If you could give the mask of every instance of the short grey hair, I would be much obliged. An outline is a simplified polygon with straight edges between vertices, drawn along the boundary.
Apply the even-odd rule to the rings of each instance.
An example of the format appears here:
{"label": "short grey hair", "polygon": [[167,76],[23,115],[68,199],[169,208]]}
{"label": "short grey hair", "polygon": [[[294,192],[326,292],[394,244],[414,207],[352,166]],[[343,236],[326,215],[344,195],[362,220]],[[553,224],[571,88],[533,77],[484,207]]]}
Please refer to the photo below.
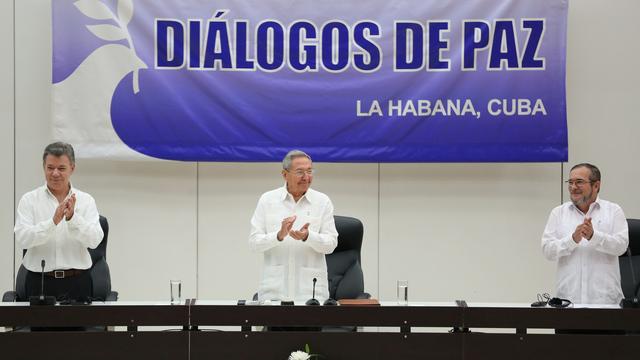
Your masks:
{"label": "short grey hair", "polygon": [[305,157],[311,160],[311,157],[306,153],[300,150],[290,150],[285,156],[282,162],[283,169],[285,170],[289,170],[291,166],[291,164],[294,158],[303,157]]}
{"label": "short grey hair", "polygon": [[573,166],[570,171],[573,171],[574,169],[583,167],[589,169],[591,173],[588,179],[592,182],[600,181],[601,179],[601,174],[600,170],[596,166],[589,163],[581,163]]}
{"label": "short grey hair", "polygon": [[43,157],[43,166],[45,162],[48,155],[52,155],[58,157],[65,155],[69,158],[71,164],[75,166],[75,154],[72,145],[64,142],[55,142],[46,146],[44,150]]}

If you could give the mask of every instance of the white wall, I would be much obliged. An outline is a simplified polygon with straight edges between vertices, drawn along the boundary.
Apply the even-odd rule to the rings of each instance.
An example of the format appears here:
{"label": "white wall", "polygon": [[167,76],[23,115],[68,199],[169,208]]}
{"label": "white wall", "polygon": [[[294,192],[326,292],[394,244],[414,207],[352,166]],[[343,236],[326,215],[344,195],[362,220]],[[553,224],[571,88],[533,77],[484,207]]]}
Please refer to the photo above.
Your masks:
{"label": "white wall", "polygon": [[567,67],[567,90],[569,141],[569,164],[588,161],[598,165],[603,175],[602,196],[619,203],[628,218],[640,218],[640,196],[635,190],[640,174],[637,157],[640,153],[640,144],[638,140],[640,99],[640,42],[636,39],[640,33],[640,24],[637,20],[637,15],[640,11],[640,2],[632,0],[608,2],[590,1],[571,1],[569,12]]}
{"label": "white wall", "polygon": [[12,228],[14,209],[14,134],[14,65],[13,50],[14,44],[13,3],[9,1],[0,2],[0,34],[4,34],[0,38],[0,48],[6,49],[0,57],[0,162],[4,168],[0,173],[0,196],[0,240],[0,285],[0,289],[9,289],[13,287],[14,279],[12,268],[14,259],[14,248]]}
{"label": "white wall", "polygon": [[[395,280],[409,279],[411,300],[529,301],[542,291],[553,292],[554,264],[543,260],[538,242],[550,209],[562,202],[562,164],[316,164],[315,188],[330,195],[339,214],[358,217],[366,224],[363,257],[366,290],[386,301],[395,298]],[[249,252],[246,242],[250,218],[260,193],[281,185],[278,163],[224,163],[130,162],[79,160],[73,184],[95,195],[100,211],[109,218],[111,227],[108,256],[114,288],[119,291],[123,300],[168,299],[168,279],[181,278],[185,297],[228,299],[247,298],[256,290],[261,257]],[[639,153],[635,135],[640,129],[635,105],[640,97],[640,72],[637,67],[640,27],[635,18],[640,11],[640,2],[633,0],[610,2],[583,0],[570,2],[567,60],[567,90],[570,164],[587,160],[600,166],[603,173],[603,196],[622,205],[628,217],[640,217],[640,195],[632,190],[640,175],[635,159]],[[0,174],[1,200],[0,232],[5,240],[0,244],[0,286],[6,289],[12,285],[13,265],[12,223],[14,202],[26,191],[43,183],[40,159],[42,149],[49,141],[49,91],[51,75],[50,15],[49,0],[16,0],[15,93],[13,89],[12,39],[2,38],[7,54],[0,58],[0,110],[1,152],[6,171]],[[12,2],[0,3],[0,26],[4,35],[12,32]],[[15,134],[13,138],[13,97],[15,96]],[[13,184],[15,155],[15,192]]]}
{"label": "white wall", "polygon": [[526,301],[541,291],[551,291],[554,268],[541,257],[539,241],[550,208],[560,203],[560,193],[557,185],[560,174],[558,164],[422,164],[410,165],[388,164],[382,167],[381,175],[380,218],[380,297],[387,299],[395,298],[395,283],[397,279],[408,279],[413,298],[435,301],[458,299],[481,301]]}

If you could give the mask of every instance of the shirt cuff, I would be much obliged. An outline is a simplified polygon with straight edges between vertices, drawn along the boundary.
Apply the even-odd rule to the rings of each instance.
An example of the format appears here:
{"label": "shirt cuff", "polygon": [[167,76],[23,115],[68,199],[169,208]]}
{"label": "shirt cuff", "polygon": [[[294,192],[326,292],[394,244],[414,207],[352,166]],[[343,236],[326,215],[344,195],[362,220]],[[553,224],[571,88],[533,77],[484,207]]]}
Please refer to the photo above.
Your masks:
{"label": "shirt cuff", "polygon": [[576,248],[578,247],[578,243],[576,243],[573,239],[571,235],[570,235],[566,238],[565,239],[566,249],[570,252],[571,252]]}
{"label": "shirt cuff", "polygon": [[277,234],[278,234],[277,230],[276,232],[267,233],[266,235],[266,239],[269,243],[273,242],[277,243],[276,244],[284,241],[284,237],[282,241],[278,239]]}
{"label": "shirt cuff", "polygon": [[74,213],[73,217],[69,220],[67,221],[65,217],[64,220],[68,222],[66,223],[71,226],[73,228],[77,228],[80,224],[77,212],[74,211]]}
{"label": "shirt cuff", "polygon": [[309,230],[308,236],[306,240],[304,242],[308,244],[311,243],[315,243],[319,242],[319,240],[320,236],[318,232],[313,231]]}
{"label": "shirt cuff", "polygon": [[49,218],[46,222],[44,227],[45,231],[52,231],[57,225],[54,223],[53,218]]}
{"label": "shirt cuff", "polygon": [[605,237],[604,234],[598,231],[594,230],[590,243],[593,246],[601,246],[604,242]]}

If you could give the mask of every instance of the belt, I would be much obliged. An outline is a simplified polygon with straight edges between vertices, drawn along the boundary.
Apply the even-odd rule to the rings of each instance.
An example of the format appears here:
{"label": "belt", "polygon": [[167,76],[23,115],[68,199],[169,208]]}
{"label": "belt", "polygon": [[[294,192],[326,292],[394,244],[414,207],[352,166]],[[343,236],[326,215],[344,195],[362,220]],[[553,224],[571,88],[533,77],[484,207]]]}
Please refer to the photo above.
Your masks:
{"label": "belt", "polygon": [[57,278],[65,278],[83,274],[85,270],[73,269],[69,269],[67,270],[56,270],[48,272],[44,272],[44,275],[47,276]]}

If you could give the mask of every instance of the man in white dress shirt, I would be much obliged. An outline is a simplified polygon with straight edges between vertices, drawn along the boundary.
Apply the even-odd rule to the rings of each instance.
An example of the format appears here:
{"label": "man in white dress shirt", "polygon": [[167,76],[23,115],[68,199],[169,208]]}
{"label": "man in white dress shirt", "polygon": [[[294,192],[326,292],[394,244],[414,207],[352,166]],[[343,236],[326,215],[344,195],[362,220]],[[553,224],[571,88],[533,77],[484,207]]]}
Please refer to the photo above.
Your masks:
{"label": "man in white dress shirt", "polygon": [[92,295],[92,282],[87,270],[93,265],[87,248],[97,248],[103,237],[103,232],[100,226],[98,210],[92,196],[75,188],[71,184],[70,179],[75,169],[75,157],[73,147],[68,143],[57,142],[49,145],[44,149],[43,164],[46,184],[24,194],[18,205],[14,230],[17,246],[27,250],[22,263],[28,271],[26,281],[27,296],[40,295],[42,263],[44,259],[45,282],[44,287],[45,295],[54,295],[60,300],[84,300]]}
{"label": "man in white dress shirt", "polygon": [[262,277],[258,292],[258,300],[292,300],[304,302],[312,297],[313,278],[317,279],[315,290],[315,298],[322,302],[329,297],[327,269],[325,254],[331,254],[337,245],[337,233],[334,222],[333,205],[328,196],[310,188],[314,172],[310,156],[300,150],[293,150],[288,153],[283,160],[282,176],[285,182],[284,186],[263,194],[259,200],[251,222],[251,230],[249,244],[252,250],[264,253],[264,261]]}
{"label": "man in white dress shirt", "polygon": [[574,166],[571,170],[568,183],[571,201],[557,207],[552,210],[542,237],[542,248],[544,256],[549,260],[557,261],[556,296],[581,304],[618,304],[623,297],[620,282],[620,274],[618,257],[626,251],[628,244],[628,228],[625,215],[619,205],[602,199],[598,196],[601,184],[600,170],[592,164],[583,163]]}

